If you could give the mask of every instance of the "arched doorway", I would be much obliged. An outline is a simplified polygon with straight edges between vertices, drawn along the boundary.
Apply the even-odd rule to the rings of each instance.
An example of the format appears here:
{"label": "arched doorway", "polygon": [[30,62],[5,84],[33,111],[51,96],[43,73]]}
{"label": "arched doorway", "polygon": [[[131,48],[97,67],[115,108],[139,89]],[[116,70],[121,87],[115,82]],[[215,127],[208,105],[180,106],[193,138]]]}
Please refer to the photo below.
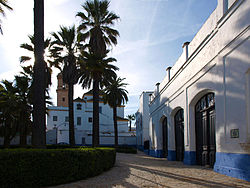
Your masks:
{"label": "arched doorway", "polygon": [[168,153],[168,131],[167,122],[167,118],[165,117],[162,122],[162,141],[163,153],[163,157],[167,157]]}
{"label": "arched doorway", "polygon": [[179,161],[183,161],[184,155],[184,113],[183,109],[180,109],[175,115],[174,119],[175,123],[175,138],[176,154],[176,160]]}
{"label": "arched doorway", "polygon": [[215,106],[214,93],[209,93],[204,96],[196,103],[195,109],[195,113],[196,145],[196,158],[197,164],[202,165],[208,165],[212,168],[215,162],[216,145],[215,138]]}

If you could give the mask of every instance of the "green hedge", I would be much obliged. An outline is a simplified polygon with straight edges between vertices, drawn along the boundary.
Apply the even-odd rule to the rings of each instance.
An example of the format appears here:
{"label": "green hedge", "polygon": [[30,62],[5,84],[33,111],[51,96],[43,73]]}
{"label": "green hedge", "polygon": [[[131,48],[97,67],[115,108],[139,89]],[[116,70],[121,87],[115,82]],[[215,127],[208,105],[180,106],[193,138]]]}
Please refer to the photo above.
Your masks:
{"label": "green hedge", "polygon": [[78,180],[97,175],[106,170],[110,169],[114,165],[116,157],[116,153],[114,149],[110,148],[81,148],[77,149],[10,149],[0,150],[0,188],[19,187],[37,187],[53,185],[62,184]]}

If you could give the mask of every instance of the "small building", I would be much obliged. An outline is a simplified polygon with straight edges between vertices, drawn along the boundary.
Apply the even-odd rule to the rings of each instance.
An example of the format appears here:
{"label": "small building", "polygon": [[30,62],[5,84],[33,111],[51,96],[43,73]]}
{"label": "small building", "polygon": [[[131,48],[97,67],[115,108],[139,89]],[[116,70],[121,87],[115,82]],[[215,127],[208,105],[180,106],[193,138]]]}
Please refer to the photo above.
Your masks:
{"label": "small building", "polygon": [[[65,84],[63,84],[62,77],[59,73],[58,77],[57,100],[57,106],[48,106],[47,127],[47,143],[53,144],[58,143],[62,143],[69,144],[69,124],[67,95],[68,86]],[[92,115],[93,111],[93,95],[92,90],[82,95],[82,98],[78,97],[73,101],[74,111],[75,135],[75,141],[77,145],[92,145],[92,125],[93,119]],[[99,103],[99,107],[100,145],[114,145],[114,133],[113,114],[113,110],[108,104],[104,104],[101,93]],[[119,145],[136,145],[136,137],[131,135],[128,128],[128,119],[124,118],[124,105],[117,107],[118,141]]]}
{"label": "small building", "polygon": [[157,83],[154,94],[152,96],[149,107],[150,118],[149,123],[150,147],[150,155],[157,157],[165,157],[169,160],[183,161],[183,164],[208,166],[214,169],[214,171],[234,177],[250,181],[250,4],[248,0],[218,0],[217,7],[204,24],[191,42],[185,42],[183,46],[183,52],[173,67],[167,67],[166,76],[161,83]]}

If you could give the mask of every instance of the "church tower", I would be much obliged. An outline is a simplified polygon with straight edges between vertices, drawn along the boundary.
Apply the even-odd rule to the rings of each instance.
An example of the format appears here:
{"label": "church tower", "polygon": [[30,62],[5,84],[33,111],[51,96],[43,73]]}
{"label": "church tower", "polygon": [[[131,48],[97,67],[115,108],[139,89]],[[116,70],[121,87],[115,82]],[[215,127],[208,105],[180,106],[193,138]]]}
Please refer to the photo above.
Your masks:
{"label": "church tower", "polygon": [[56,92],[57,90],[57,106],[68,107],[68,85],[64,83],[63,82],[62,73],[59,73],[57,76],[58,84]]}

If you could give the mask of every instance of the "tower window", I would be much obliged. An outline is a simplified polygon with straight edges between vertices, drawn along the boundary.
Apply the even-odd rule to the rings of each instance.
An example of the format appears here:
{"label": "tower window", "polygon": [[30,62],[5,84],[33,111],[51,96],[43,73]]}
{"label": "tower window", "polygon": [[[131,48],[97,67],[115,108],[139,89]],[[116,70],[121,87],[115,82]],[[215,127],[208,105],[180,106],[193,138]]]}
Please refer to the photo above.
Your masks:
{"label": "tower window", "polygon": [[88,120],[88,122],[92,122],[93,121],[92,117],[89,117]]}
{"label": "tower window", "polygon": [[63,96],[62,101],[65,101],[65,98]]}
{"label": "tower window", "polygon": [[53,121],[57,121],[57,116],[53,116]]}
{"label": "tower window", "polygon": [[77,104],[77,110],[81,110],[82,109],[82,105],[81,104]]}
{"label": "tower window", "polygon": [[81,125],[81,117],[77,117],[77,125]]}
{"label": "tower window", "polygon": [[65,122],[69,122],[69,117],[67,115],[65,118]]}

